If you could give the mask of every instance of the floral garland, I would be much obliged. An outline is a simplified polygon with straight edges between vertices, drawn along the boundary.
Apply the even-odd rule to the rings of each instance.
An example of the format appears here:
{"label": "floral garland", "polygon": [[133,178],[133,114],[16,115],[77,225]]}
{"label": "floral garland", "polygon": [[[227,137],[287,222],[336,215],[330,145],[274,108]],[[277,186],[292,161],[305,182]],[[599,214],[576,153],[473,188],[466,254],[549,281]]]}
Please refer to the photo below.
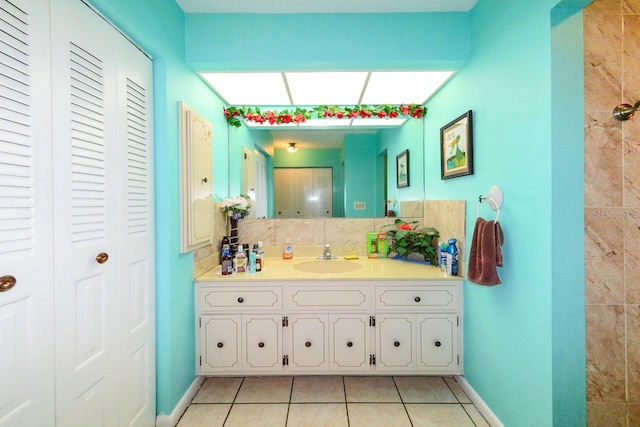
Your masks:
{"label": "floral garland", "polygon": [[415,104],[404,104],[400,105],[378,105],[374,106],[360,105],[351,107],[337,106],[318,106],[309,108],[297,107],[293,111],[287,110],[277,111],[267,110],[263,113],[259,107],[239,107],[231,106],[222,110],[230,127],[240,127],[242,123],[241,117],[248,121],[260,124],[267,123],[271,125],[292,124],[290,123],[301,124],[312,118],[319,119],[368,118],[393,119],[401,116],[422,119],[426,114],[427,109],[423,105]]}

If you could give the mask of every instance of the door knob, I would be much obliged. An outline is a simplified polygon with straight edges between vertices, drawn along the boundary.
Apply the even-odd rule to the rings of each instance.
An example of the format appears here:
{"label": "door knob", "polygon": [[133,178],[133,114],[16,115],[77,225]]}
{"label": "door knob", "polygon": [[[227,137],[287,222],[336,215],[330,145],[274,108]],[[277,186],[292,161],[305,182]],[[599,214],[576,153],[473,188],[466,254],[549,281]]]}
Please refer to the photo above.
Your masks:
{"label": "door knob", "polygon": [[218,342],[217,345],[218,348],[223,348],[224,344],[222,342]]}
{"label": "door knob", "polygon": [[258,346],[259,348],[263,348],[265,346],[264,342],[259,342]]}
{"label": "door knob", "polygon": [[205,176],[202,180],[203,183],[207,183],[208,182],[208,178],[206,177]]}
{"label": "door knob", "polygon": [[347,347],[352,347],[353,345],[354,344],[350,341],[346,343]]}
{"label": "door knob", "polygon": [[98,254],[95,259],[99,264],[103,264],[108,261],[109,256],[108,255],[106,252],[102,252]]}
{"label": "door knob", "polygon": [[308,347],[306,348],[311,347],[311,342],[307,341],[305,344],[305,346]]}
{"label": "door knob", "polygon": [[399,341],[395,341],[393,345],[396,347],[399,347],[400,345]]}
{"label": "door knob", "polygon": [[0,292],[8,291],[14,287],[16,283],[17,282],[15,277],[11,275],[6,275],[1,277],[0,278]]}
{"label": "door knob", "polygon": [[441,342],[439,341],[435,341],[435,345],[436,347],[440,347],[441,346]]}

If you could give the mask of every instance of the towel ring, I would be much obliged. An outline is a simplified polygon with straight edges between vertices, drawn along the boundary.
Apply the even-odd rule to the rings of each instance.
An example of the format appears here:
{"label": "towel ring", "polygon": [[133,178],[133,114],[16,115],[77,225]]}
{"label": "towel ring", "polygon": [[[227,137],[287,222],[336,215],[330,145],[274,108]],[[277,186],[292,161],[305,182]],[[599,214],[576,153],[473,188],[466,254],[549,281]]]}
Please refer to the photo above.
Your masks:
{"label": "towel ring", "polygon": [[487,202],[492,210],[496,211],[496,216],[494,220],[496,222],[498,222],[500,214],[500,207],[502,206],[503,198],[503,194],[501,188],[496,186],[492,186],[486,196],[479,195],[478,199],[477,212],[477,217],[480,217],[480,207],[483,202]]}

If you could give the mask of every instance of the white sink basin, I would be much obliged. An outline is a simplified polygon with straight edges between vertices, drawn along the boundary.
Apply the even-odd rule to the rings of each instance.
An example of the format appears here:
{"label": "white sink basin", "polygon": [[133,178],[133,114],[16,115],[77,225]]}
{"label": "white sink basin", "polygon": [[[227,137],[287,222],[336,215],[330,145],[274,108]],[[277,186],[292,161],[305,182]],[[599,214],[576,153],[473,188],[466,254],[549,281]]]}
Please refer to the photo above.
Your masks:
{"label": "white sink basin", "polygon": [[294,270],[309,273],[328,274],[352,272],[361,269],[361,265],[350,261],[336,260],[314,260],[297,263],[293,266]]}

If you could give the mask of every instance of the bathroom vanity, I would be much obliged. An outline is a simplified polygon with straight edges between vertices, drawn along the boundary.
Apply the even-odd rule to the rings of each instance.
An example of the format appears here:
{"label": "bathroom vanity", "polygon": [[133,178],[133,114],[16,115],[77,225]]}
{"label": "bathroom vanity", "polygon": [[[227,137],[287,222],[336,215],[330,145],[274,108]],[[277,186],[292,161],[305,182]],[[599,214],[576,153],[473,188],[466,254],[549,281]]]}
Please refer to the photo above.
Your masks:
{"label": "bathroom vanity", "polygon": [[252,275],[220,276],[219,267],[197,279],[195,295],[197,338],[196,366],[199,375],[354,374],[364,375],[387,374],[462,374],[462,279],[446,276],[435,267],[388,259],[363,259],[351,261],[303,259],[284,260],[268,258],[264,272]]}

